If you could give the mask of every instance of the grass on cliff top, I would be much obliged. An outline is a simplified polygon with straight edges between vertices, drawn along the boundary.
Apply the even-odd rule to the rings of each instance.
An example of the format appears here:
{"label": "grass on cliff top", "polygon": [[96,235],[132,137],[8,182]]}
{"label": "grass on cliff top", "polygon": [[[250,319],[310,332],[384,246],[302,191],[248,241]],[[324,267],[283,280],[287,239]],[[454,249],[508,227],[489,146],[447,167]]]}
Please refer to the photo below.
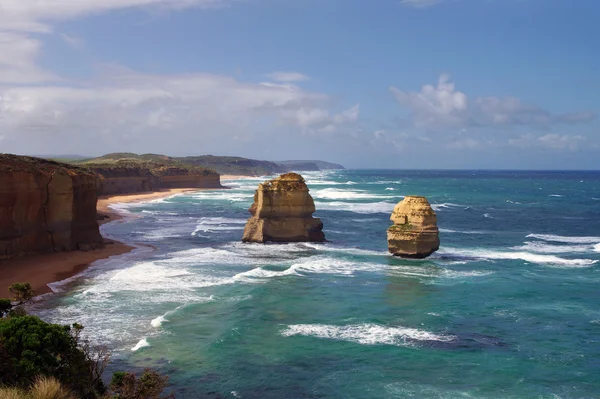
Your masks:
{"label": "grass on cliff top", "polygon": [[119,160],[115,162],[103,163],[86,163],[81,166],[90,170],[99,172],[104,171],[110,171],[120,169],[146,169],[156,175],[167,175],[172,172],[185,171],[192,174],[197,174],[206,176],[217,175],[217,172],[211,169],[193,165],[186,164],[178,162],[157,162],[133,160]]}
{"label": "grass on cliff top", "polygon": [[281,166],[273,162],[250,159],[240,157],[220,156],[205,155],[199,156],[177,157],[171,157],[159,154],[143,154],[139,155],[134,153],[111,153],[100,157],[80,160],[69,161],[76,165],[96,167],[99,165],[106,167],[111,164],[117,164],[121,167],[129,167],[121,165],[131,165],[143,163],[151,163],[169,165],[175,165],[181,168],[201,168],[209,170],[213,170],[221,174],[229,174],[255,176],[266,175],[283,172],[285,171]]}
{"label": "grass on cliff top", "polygon": [[63,163],[52,160],[27,156],[23,156],[11,154],[0,154],[0,171],[53,171],[58,169],[62,169],[69,173],[79,172],[80,173],[90,173],[87,169],[81,167],[70,163]]}

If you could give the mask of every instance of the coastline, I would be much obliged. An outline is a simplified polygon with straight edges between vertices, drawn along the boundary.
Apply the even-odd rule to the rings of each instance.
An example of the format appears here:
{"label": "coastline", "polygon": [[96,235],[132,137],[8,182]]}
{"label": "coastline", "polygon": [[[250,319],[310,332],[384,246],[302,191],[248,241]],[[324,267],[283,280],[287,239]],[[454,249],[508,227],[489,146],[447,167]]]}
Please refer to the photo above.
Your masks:
{"label": "coastline", "polygon": [[[68,279],[77,275],[84,271],[94,262],[126,254],[132,251],[136,247],[110,239],[103,234],[105,247],[100,249],[88,251],[73,251],[31,255],[0,261],[0,297],[9,297],[8,287],[15,282],[29,282],[36,296],[53,292],[48,284]],[[170,197],[181,193],[212,189],[193,188],[191,189],[170,189],[164,191],[110,196],[99,198],[97,204],[98,213],[106,216],[103,220],[99,220],[99,225],[121,220],[125,217],[116,210],[109,208],[111,204],[141,202]]]}

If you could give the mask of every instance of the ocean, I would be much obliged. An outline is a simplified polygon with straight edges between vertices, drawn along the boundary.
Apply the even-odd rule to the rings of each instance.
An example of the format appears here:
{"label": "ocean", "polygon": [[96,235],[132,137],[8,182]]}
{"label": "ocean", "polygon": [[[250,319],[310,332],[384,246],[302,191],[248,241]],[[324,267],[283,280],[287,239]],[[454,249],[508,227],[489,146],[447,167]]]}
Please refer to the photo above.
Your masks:
{"label": "ocean", "polygon": [[[600,172],[425,171],[377,170],[343,170],[304,173],[329,242],[270,245],[240,243],[243,229],[257,184],[265,177],[226,182],[230,190],[194,192],[141,204],[114,205],[130,218],[102,226],[104,234],[121,241],[140,244],[133,253],[96,263],[78,278],[53,284],[54,293],[31,310],[46,320],[58,323],[82,323],[86,335],[94,344],[105,344],[114,350],[110,371],[154,368],[168,375],[176,398],[600,398]],[[426,260],[403,260],[387,254],[386,231],[393,206],[406,195],[426,195],[437,213],[441,242],[441,249]]]}

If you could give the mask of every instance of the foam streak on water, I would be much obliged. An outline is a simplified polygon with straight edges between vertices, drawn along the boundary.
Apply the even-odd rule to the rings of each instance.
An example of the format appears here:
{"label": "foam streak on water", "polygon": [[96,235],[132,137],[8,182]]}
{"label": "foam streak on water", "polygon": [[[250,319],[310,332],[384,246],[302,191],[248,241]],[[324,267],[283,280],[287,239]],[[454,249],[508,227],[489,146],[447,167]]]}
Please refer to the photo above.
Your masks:
{"label": "foam streak on water", "polygon": [[404,346],[412,344],[415,341],[432,341],[449,342],[454,341],[456,337],[449,335],[444,335],[436,334],[423,330],[401,327],[391,327],[372,324],[364,324],[340,326],[331,325],[309,324],[302,325],[291,325],[280,333],[284,336],[288,336],[301,335],[319,338],[354,342],[365,345],[389,345]]}

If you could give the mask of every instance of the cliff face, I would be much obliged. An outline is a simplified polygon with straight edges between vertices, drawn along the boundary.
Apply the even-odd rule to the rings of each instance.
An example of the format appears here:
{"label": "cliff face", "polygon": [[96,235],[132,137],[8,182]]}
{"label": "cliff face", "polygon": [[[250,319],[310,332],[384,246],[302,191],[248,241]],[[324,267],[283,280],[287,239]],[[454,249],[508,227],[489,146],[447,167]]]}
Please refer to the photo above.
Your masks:
{"label": "cliff face", "polygon": [[118,163],[102,165],[90,165],[89,169],[98,175],[97,189],[99,195],[111,195],[155,191],[165,188],[222,188],[220,181],[220,175],[213,171],[153,163]]}
{"label": "cliff face", "polygon": [[97,186],[98,195],[112,195],[152,191],[158,188],[158,177],[153,174],[148,168],[138,167],[104,167],[101,166],[89,168],[98,175]]}
{"label": "cliff face", "polygon": [[439,231],[437,225],[437,217],[426,198],[417,196],[407,196],[405,199],[397,204],[390,218],[394,224],[387,230],[388,244],[388,249],[394,255],[409,258],[424,258],[430,255],[439,249]]}
{"label": "cliff face", "polygon": [[323,231],[323,224],[320,219],[311,217],[315,210],[315,205],[302,176],[294,173],[289,173],[259,185],[254,197],[254,202],[248,211],[252,214],[246,225],[242,241],[247,242],[321,242],[326,240]]}
{"label": "cliff face", "polygon": [[88,171],[70,166],[35,158],[6,155],[0,155],[0,259],[5,259],[24,254],[39,252],[46,252],[96,248],[102,246],[103,241],[98,228],[96,212],[96,176]]}

